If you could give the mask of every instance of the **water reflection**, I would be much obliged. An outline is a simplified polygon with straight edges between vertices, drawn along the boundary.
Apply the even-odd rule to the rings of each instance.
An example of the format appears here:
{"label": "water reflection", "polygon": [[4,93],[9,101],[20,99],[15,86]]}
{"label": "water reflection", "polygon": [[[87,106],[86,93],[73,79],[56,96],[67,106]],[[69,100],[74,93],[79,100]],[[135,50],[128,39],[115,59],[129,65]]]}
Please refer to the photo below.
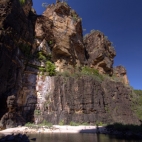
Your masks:
{"label": "water reflection", "polygon": [[[36,134],[30,135],[29,139],[34,138],[36,138],[36,142],[142,142],[138,140],[132,140],[118,139],[114,137],[111,137],[107,135],[99,134],[82,134],[84,133],[80,134],[56,134],[50,133],[52,134]],[[33,142],[32,140],[31,142]]]}

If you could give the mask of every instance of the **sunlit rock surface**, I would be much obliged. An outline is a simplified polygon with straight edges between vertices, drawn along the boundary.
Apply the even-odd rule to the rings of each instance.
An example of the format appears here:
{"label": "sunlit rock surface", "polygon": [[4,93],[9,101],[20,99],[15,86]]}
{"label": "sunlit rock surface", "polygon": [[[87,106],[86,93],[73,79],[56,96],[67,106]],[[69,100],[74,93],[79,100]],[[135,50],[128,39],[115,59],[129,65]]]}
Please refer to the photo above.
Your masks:
{"label": "sunlit rock surface", "polygon": [[86,61],[85,55],[85,51],[83,43],[82,26],[81,19],[74,10],[71,9],[67,4],[63,2],[60,2],[55,5],[53,4],[48,6],[47,8],[41,17],[38,17],[35,29],[36,33],[36,37],[42,41],[45,39],[48,44],[50,47],[52,55],[52,60],[55,64],[56,66],[56,70],[59,71],[63,72],[63,71],[67,70],[70,72],[74,72],[74,68],[77,66],[78,67],[84,64],[85,59]]}
{"label": "sunlit rock surface", "polygon": [[129,84],[129,81],[127,76],[127,72],[125,68],[126,67],[120,66],[118,66],[114,68],[114,75],[115,75],[119,78],[120,78],[123,83],[127,85]]}
{"label": "sunlit rock surface", "polygon": [[115,50],[112,45],[112,44],[102,32],[98,31],[92,31],[92,32],[84,37],[84,41],[85,47],[88,53],[87,52],[88,64],[89,66],[98,70],[99,70],[99,72],[104,74],[108,74],[112,75],[113,73],[113,61],[116,54]]}

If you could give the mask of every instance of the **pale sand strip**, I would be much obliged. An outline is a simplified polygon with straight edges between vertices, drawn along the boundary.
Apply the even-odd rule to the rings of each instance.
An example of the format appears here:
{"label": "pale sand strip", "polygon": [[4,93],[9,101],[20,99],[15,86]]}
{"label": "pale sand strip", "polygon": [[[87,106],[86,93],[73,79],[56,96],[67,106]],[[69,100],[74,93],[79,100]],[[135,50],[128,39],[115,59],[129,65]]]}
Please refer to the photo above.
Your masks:
{"label": "pale sand strip", "polygon": [[53,125],[53,127],[49,129],[45,128],[44,126],[41,128],[35,129],[31,129],[27,127],[21,127],[11,128],[0,131],[0,134],[3,135],[16,134],[18,133],[23,134],[38,133],[95,133],[99,131],[101,133],[105,132],[105,127],[103,127],[99,126],[97,130],[97,127],[95,126],[72,126],[66,125],[62,126],[58,125]]}

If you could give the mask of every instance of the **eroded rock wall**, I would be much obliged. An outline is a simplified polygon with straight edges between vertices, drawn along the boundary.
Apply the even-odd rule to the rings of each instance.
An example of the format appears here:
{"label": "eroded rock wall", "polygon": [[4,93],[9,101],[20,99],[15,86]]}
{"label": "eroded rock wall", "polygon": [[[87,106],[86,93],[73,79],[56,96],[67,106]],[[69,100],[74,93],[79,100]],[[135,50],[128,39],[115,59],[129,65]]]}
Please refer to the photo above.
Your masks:
{"label": "eroded rock wall", "polygon": [[41,17],[38,17],[35,30],[36,32],[36,36],[37,40],[41,43],[46,40],[46,42],[50,48],[50,49],[52,56],[52,60],[55,64],[56,66],[56,70],[61,72],[65,71],[74,72],[74,67],[78,67],[83,65],[85,60],[86,60],[85,55],[85,51],[83,43],[82,26],[81,19],[74,10],[73,10],[64,2],[58,2],[58,3],[50,5],[47,8]]}
{"label": "eroded rock wall", "polygon": [[31,10],[32,1],[28,0],[26,2],[23,6],[20,4],[19,0],[1,0],[0,3],[0,87],[1,85],[0,94],[0,102],[1,106],[0,111],[1,112],[0,117],[7,111],[6,101],[7,97],[11,95],[15,95],[17,99],[18,97],[23,86],[24,71],[26,70],[26,65],[30,57],[31,53],[32,46],[34,39],[34,14]]}
{"label": "eroded rock wall", "polygon": [[113,68],[113,71],[114,75],[121,79],[121,83],[122,81],[125,85],[129,85],[129,81],[127,76],[127,72],[125,68],[126,67],[121,66],[117,66]]}
{"label": "eroded rock wall", "polygon": [[29,49],[26,50],[30,50],[30,47],[32,45],[34,33],[34,27],[30,19],[31,18],[26,16],[18,0],[12,0],[14,1],[9,0],[7,1],[4,0],[0,1],[0,8],[1,13],[0,18],[1,18],[0,31],[0,48],[1,52],[0,53],[0,83],[1,87],[0,91],[0,95],[1,97],[3,93],[12,91],[13,89],[17,91],[21,86],[24,67],[24,63],[26,59],[26,55],[22,52],[26,47],[29,48]]}
{"label": "eroded rock wall", "polygon": [[99,72],[103,74],[107,74],[112,75],[113,73],[113,61],[116,54],[115,50],[112,45],[112,44],[102,32],[98,31],[92,31],[91,33],[84,37],[84,42],[86,50],[88,55],[87,54],[88,64],[89,66],[98,70],[99,70]]}
{"label": "eroded rock wall", "polygon": [[[121,82],[116,82],[105,79],[103,82],[99,82],[94,78],[87,76],[83,76],[78,78],[68,77],[46,77],[43,79],[40,78],[39,82],[37,85],[39,92],[42,101],[40,102],[35,114],[35,119],[36,123],[39,123],[45,119],[46,120],[55,124],[59,124],[61,121],[65,124],[70,124],[71,120],[73,122],[82,123],[86,122],[91,124],[100,122],[104,123],[108,123],[119,122],[125,124],[139,124],[139,121],[135,115],[132,110],[132,105],[133,103],[130,96],[133,91],[129,88],[125,87]],[[46,93],[43,92],[46,90]]]}

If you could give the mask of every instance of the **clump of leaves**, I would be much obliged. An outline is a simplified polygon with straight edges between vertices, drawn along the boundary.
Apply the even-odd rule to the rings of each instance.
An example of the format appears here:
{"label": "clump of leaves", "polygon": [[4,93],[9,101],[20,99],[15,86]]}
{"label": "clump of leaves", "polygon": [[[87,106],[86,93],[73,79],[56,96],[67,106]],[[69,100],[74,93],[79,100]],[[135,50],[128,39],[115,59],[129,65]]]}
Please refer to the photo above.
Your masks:
{"label": "clump of leaves", "polygon": [[60,126],[64,125],[64,120],[60,120],[59,125],[62,125]]}
{"label": "clump of leaves", "polygon": [[136,93],[135,100],[136,103],[134,107],[136,114],[141,121],[142,121],[142,106],[141,108],[142,104],[142,90],[134,90],[135,95]]}
{"label": "clump of leaves", "polygon": [[34,113],[36,115],[40,115],[40,110],[35,110]]}
{"label": "clump of leaves", "polygon": [[46,63],[45,69],[47,73],[48,71],[49,76],[54,76],[56,73],[56,69],[55,71],[56,68],[54,64],[52,62],[48,61]]}
{"label": "clump of leaves", "polygon": [[36,57],[40,60],[41,60],[45,61],[46,59],[46,57],[44,53],[42,52],[37,52]]}
{"label": "clump of leaves", "polygon": [[45,126],[52,127],[53,125],[53,124],[46,121],[47,120],[42,120],[44,121],[38,125],[41,126]]}
{"label": "clump of leaves", "polygon": [[77,123],[72,121],[70,123],[71,126],[79,126],[80,124],[81,123]]}
{"label": "clump of leaves", "polygon": [[29,122],[24,125],[27,127],[33,127],[34,125],[35,124]]}
{"label": "clump of leaves", "polygon": [[35,53],[35,57],[39,60],[44,61],[51,60],[51,54],[46,55],[43,51],[40,51]]}
{"label": "clump of leaves", "polygon": [[19,1],[21,5],[25,4],[25,0],[19,0]]}
{"label": "clump of leaves", "polygon": [[96,125],[97,126],[103,126],[103,122],[98,122],[97,120]]}

